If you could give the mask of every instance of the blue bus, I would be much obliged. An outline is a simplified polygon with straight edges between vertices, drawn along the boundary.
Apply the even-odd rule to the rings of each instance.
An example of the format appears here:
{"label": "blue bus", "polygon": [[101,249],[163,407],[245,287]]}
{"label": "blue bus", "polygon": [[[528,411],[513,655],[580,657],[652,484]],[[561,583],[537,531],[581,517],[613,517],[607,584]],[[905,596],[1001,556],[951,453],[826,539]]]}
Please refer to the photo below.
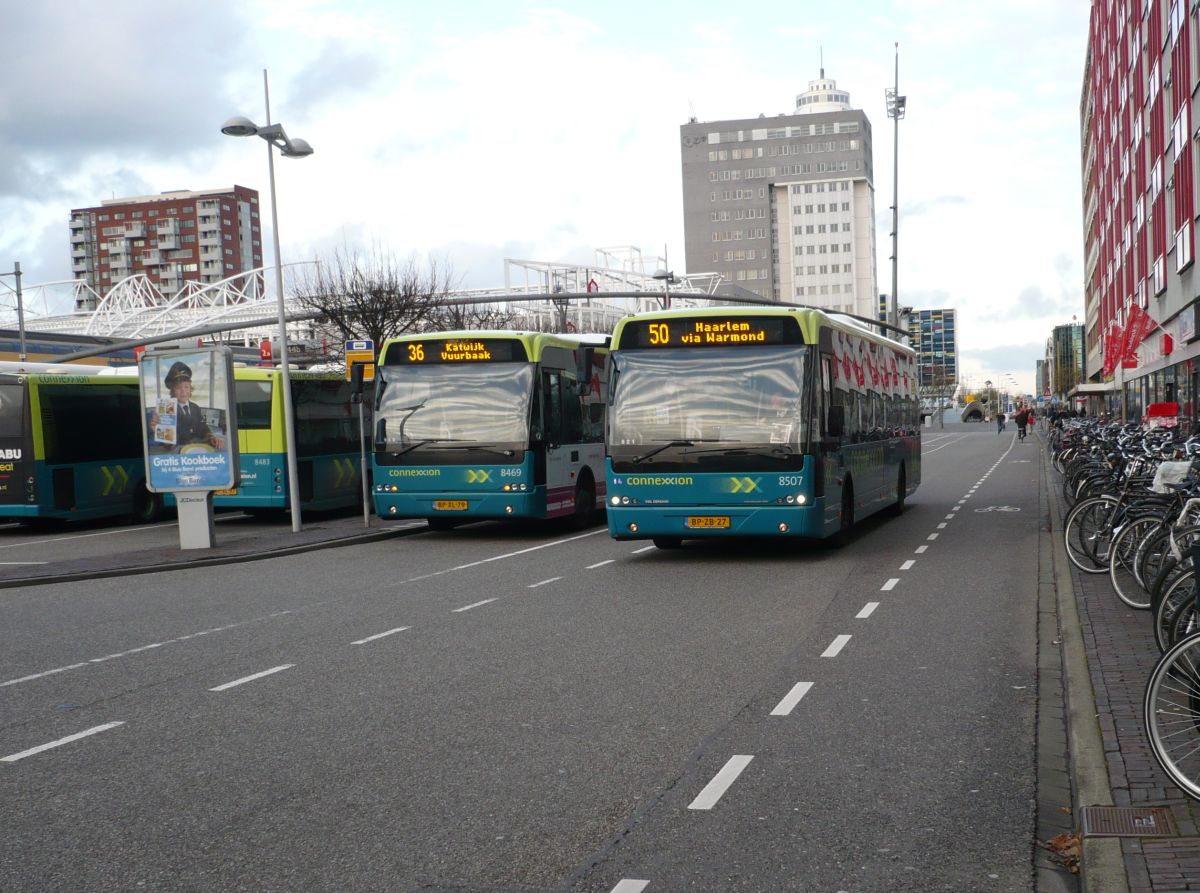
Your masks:
{"label": "blue bus", "polygon": [[623,319],[614,332],[606,452],[609,532],[618,540],[651,539],[660,549],[678,548],[684,539],[739,536],[835,538],[845,543],[856,521],[887,507],[898,514],[920,481],[921,455],[915,352],[851,320],[815,309],[753,308],[684,309],[640,314]]}

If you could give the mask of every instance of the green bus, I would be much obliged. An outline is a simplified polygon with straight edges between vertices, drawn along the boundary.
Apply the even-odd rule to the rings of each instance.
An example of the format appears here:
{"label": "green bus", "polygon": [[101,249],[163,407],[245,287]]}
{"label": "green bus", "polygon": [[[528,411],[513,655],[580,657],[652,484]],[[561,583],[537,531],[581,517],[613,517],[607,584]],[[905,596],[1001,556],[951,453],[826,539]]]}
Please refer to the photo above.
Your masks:
{"label": "green bus", "polygon": [[609,532],[616,540],[650,539],[661,548],[677,548],[686,538],[742,536],[836,538],[845,541],[856,521],[887,507],[898,513],[920,482],[921,452],[915,353],[911,348],[881,336],[853,320],[816,309],[754,308],[685,309],[639,314],[621,320],[614,334],[606,454]]}
{"label": "green bus", "polygon": [[[136,374],[80,366],[28,373],[0,373],[0,518],[80,520],[127,517],[143,523],[156,520],[173,500],[171,494],[157,495],[146,491],[142,431],[145,422]],[[362,504],[361,453],[357,407],[350,403],[350,385],[341,374],[292,371],[290,375],[296,420],[299,485],[303,510],[345,509]],[[285,435],[280,370],[239,367],[235,371],[241,475],[238,488],[214,495],[216,508],[239,508],[254,514],[280,514],[289,507]]]}
{"label": "green bus", "polygon": [[592,525],[604,503],[604,425],[608,365],[607,336],[575,336],[513,331],[456,331],[407,336],[386,341],[380,356],[375,402],[374,497],[376,512],[382,517],[425,518],[434,529],[449,529],[466,520],[526,518],[569,518],[578,528]]}

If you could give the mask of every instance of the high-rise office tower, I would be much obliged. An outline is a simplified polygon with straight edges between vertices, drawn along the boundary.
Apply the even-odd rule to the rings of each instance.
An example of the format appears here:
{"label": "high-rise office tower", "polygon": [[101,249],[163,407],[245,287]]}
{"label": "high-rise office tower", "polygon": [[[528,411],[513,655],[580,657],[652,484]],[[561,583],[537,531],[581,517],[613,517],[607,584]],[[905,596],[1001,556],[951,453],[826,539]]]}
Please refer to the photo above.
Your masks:
{"label": "high-rise office tower", "polygon": [[850,108],[850,97],[822,72],[819,80],[811,81],[791,114],[714,122],[691,121],[681,126],[681,143],[686,265],[689,273],[718,272],[729,282],[769,299],[801,303],[873,318],[877,312],[871,125],[863,111]]}
{"label": "high-rise office tower", "polygon": [[912,347],[918,352],[919,382],[921,386],[934,388],[951,387],[958,382],[956,316],[955,309],[912,310],[908,321]]}

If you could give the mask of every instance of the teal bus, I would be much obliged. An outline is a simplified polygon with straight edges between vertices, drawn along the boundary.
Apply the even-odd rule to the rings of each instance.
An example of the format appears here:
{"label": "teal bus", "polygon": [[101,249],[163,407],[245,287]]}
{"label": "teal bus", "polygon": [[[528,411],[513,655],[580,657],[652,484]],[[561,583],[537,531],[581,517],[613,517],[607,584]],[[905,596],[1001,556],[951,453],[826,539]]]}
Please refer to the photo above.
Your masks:
{"label": "teal bus", "polygon": [[618,540],[651,539],[660,549],[678,548],[684,539],[738,536],[835,538],[845,543],[856,521],[887,507],[898,514],[920,481],[920,428],[914,351],[850,319],[816,309],[756,308],[683,309],[640,314],[622,319],[614,332],[606,452],[609,533]]}
{"label": "teal bus", "polygon": [[513,331],[454,331],[407,336],[387,341],[381,351],[376,382],[373,465],[375,510],[383,518],[425,518],[434,529],[449,529],[469,520],[565,518],[581,529],[594,523],[604,503],[604,436],[608,336],[575,336]]}
{"label": "teal bus", "polygon": [[[144,523],[156,520],[173,501],[172,495],[147,492],[141,428],[145,424],[136,374],[90,366],[46,366],[29,373],[0,372],[0,519],[86,520],[125,517]],[[345,375],[294,371],[290,372],[296,421],[299,486],[303,510],[344,509],[362,505],[360,426]],[[289,507],[286,462],[286,439],[279,369],[236,368],[235,372],[241,475],[238,488],[214,495],[216,508],[238,508],[253,514],[280,514]]]}

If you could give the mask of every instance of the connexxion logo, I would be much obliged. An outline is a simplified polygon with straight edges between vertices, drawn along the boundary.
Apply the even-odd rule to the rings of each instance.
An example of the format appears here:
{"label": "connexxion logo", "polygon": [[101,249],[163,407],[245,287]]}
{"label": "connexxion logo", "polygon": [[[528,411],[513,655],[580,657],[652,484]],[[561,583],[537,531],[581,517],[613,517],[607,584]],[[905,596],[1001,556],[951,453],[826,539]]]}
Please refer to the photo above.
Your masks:
{"label": "connexxion logo", "polygon": [[619,486],[625,485],[634,486],[689,486],[694,484],[694,478],[690,476],[634,476],[623,478],[614,478],[614,485]]}

